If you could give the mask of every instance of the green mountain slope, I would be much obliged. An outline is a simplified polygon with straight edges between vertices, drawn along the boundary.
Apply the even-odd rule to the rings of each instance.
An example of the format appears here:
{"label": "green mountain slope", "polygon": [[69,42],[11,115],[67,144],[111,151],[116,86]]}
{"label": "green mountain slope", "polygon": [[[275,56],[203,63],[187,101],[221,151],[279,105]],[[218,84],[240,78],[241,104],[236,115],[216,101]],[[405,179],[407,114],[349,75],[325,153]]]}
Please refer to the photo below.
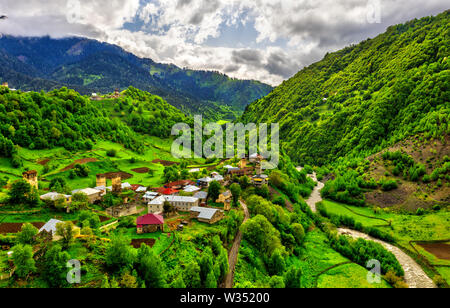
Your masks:
{"label": "green mountain slope", "polygon": [[106,99],[99,101],[92,101],[74,91],[64,88],[46,93],[11,91],[5,87],[0,87],[0,157],[5,157],[13,159],[13,165],[17,166],[19,162],[14,162],[16,152],[15,145],[29,149],[52,149],[56,147],[63,147],[70,151],[91,150],[93,145],[98,139],[107,140],[119,143],[136,152],[143,151],[142,133],[164,138],[170,136],[172,125],[181,122],[190,122],[188,118],[180,111],[159,97],[134,88],[130,88],[122,93],[121,97],[116,99]]}
{"label": "green mountain slope", "polygon": [[281,126],[281,136],[284,149],[294,160],[300,163],[323,164],[347,155],[367,156],[411,135],[422,133],[427,137],[438,137],[449,133],[450,102],[450,74],[449,65],[450,35],[449,31],[450,19],[450,10],[435,17],[429,17],[388,28],[387,32],[374,38],[325,56],[323,60],[304,69],[274,90],[271,94],[249,106],[242,117],[245,122],[279,122]]}

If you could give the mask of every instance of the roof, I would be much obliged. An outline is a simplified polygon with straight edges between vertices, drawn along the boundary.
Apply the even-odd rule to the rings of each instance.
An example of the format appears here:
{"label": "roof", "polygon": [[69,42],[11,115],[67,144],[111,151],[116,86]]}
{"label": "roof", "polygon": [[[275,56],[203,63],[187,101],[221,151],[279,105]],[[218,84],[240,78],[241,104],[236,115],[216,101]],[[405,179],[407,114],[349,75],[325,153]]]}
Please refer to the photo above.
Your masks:
{"label": "roof", "polygon": [[230,191],[227,191],[222,194],[224,197],[231,197],[232,195]]}
{"label": "roof", "polygon": [[130,186],[131,190],[136,191],[138,191],[136,190],[142,187],[142,186],[138,184],[134,184]]}
{"label": "roof", "polygon": [[191,169],[190,168],[189,173],[194,173],[202,171],[198,168],[193,168],[195,169]]}
{"label": "roof", "polygon": [[204,219],[208,220],[212,219],[217,212],[221,210],[211,208],[197,207],[192,207],[191,210],[191,212],[198,212],[200,216],[196,217],[200,219]]}
{"label": "roof", "polygon": [[147,192],[147,187],[141,186],[135,190],[137,191],[135,192],[139,192],[137,193],[142,192]]}
{"label": "roof", "polygon": [[71,197],[70,195],[66,195],[55,192],[51,192],[46,194],[45,194],[41,196],[40,197],[41,200],[50,200],[54,201],[60,199],[65,199]]}
{"label": "roof", "polygon": [[60,223],[64,223],[62,221],[54,219],[50,219],[39,231],[39,233],[45,230],[45,231],[49,232],[56,233],[56,225]]}
{"label": "roof", "polygon": [[202,199],[206,199],[208,197],[208,193],[203,191],[200,191],[195,194],[194,195],[195,198]]}
{"label": "roof", "polygon": [[165,185],[163,186],[167,188],[180,187],[181,185],[181,187],[190,185],[194,185],[195,183],[193,181],[189,180],[178,180],[180,181],[176,181]]}
{"label": "roof", "polygon": [[219,174],[218,174],[214,176],[213,175],[213,180],[215,181],[219,181],[219,182],[224,180],[224,177]]}
{"label": "roof", "polygon": [[177,193],[180,191],[170,188],[166,188],[162,187],[158,189],[158,193],[162,195],[172,195]]}
{"label": "roof", "polygon": [[150,201],[148,205],[160,205],[165,204],[163,203],[167,200],[162,196],[160,196],[156,198],[151,201]]}
{"label": "roof", "polygon": [[100,193],[101,191],[97,189],[91,188],[84,188],[86,189],[76,190],[72,191],[72,194],[81,193],[83,193],[87,195],[88,196]]}
{"label": "roof", "polygon": [[196,192],[200,190],[200,188],[196,186],[190,185],[188,186],[186,186],[184,190],[184,192]]}
{"label": "roof", "polygon": [[199,199],[194,197],[176,196],[164,196],[165,200],[169,202],[178,202],[193,203],[197,202]]}
{"label": "roof", "polygon": [[164,219],[162,216],[154,214],[148,214],[137,218],[137,225],[159,225],[164,224]]}
{"label": "roof", "polygon": [[230,165],[227,165],[222,168],[227,169],[231,169],[236,168]]}
{"label": "roof", "polygon": [[214,181],[215,180],[209,177],[205,177],[205,178],[198,179],[198,181],[202,182],[209,183]]}
{"label": "roof", "polygon": [[121,184],[122,189],[131,189],[132,187],[132,185],[127,182]]}

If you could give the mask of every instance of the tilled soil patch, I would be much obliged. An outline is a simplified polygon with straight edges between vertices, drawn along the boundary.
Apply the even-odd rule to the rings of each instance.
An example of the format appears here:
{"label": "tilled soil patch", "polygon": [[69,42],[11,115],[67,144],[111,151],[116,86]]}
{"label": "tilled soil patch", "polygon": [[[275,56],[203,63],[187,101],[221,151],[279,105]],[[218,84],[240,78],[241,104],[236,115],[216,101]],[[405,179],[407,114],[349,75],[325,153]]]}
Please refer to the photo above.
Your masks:
{"label": "tilled soil patch", "polygon": [[[0,225],[0,234],[16,233],[20,232],[22,227],[23,223],[3,223],[1,224]],[[43,227],[46,224],[44,223],[39,222],[37,223],[30,223],[34,226],[39,229]]]}
{"label": "tilled soil patch", "polygon": [[76,166],[74,165],[81,164],[79,165],[86,164],[92,162],[96,162],[99,160],[95,158],[85,158],[83,159],[75,160],[74,162],[61,170],[63,172],[73,169]]}
{"label": "tilled soil patch", "polygon": [[152,163],[157,164],[159,163],[160,164],[166,167],[168,166],[172,166],[178,164],[178,163],[170,161],[160,160],[161,159],[156,159],[152,161]]}
{"label": "tilled soil patch", "polygon": [[142,174],[148,173],[150,169],[145,167],[140,168],[132,169],[132,171],[137,173]]}
{"label": "tilled soil patch", "polygon": [[135,248],[140,248],[142,244],[146,244],[147,246],[152,247],[155,245],[156,241],[155,239],[133,239],[131,243],[131,245]]}
{"label": "tilled soil patch", "polygon": [[438,258],[444,260],[450,260],[450,244],[444,243],[432,243],[428,244],[420,244],[420,246],[424,248],[424,249]]}

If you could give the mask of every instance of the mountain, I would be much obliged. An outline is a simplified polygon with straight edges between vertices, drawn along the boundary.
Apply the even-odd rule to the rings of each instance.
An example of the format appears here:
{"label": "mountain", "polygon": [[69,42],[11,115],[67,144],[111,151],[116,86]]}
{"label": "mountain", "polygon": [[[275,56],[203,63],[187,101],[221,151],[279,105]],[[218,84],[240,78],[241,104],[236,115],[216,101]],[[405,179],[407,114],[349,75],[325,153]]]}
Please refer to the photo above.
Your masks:
{"label": "mountain", "polygon": [[386,32],[377,37],[326,55],[324,59],[303,69],[292,78],[275,89],[271,94],[249,105],[241,119],[245,122],[258,122],[280,123],[280,136],[285,152],[298,163],[322,165],[344,156],[366,157],[400,141],[417,134],[423,135],[427,138],[444,136],[449,133],[450,105],[450,72],[449,67],[450,35],[449,31],[450,19],[450,10],[437,16],[424,18],[388,28]]}
{"label": "mountain", "polygon": [[160,64],[148,59],[140,58],[116,46],[84,38],[53,39],[49,37],[29,38],[22,37],[2,36],[0,40],[0,77],[2,81],[7,82],[17,89],[38,91],[56,89],[66,86],[86,95],[96,92],[105,93],[112,93],[116,87],[123,90],[131,86],[150,92],[163,98],[179,109],[188,114],[202,114],[211,120],[228,119],[233,119],[240,115],[248,104],[268,94],[274,88],[256,81],[234,79],[220,73],[182,69],[174,65]]}

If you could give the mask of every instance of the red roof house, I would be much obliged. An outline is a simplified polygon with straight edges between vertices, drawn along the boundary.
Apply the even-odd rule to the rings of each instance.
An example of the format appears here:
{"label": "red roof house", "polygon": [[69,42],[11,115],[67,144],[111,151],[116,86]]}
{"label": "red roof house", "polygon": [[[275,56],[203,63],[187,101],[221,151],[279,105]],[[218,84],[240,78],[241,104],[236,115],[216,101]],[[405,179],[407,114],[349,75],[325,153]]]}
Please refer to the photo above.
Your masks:
{"label": "red roof house", "polygon": [[173,195],[178,193],[179,191],[175,189],[171,188],[168,188],[162,187],[157,189],[157,192],[162,195]]}
{"label": "red roof house", "polygon": [[138,234],[147,233],[151,233],[159,231],[163,231],[164,223],[164,219],[162,216],[154,214],[148,214],[137,218],[137,232]]}
{"label": "red roof house", "polygon": [[165,188],[180,189],[184,188],[185,186],[194,185],[196,183],[190,180],[180,180],[178,181],[177,181],[164,185]]}

